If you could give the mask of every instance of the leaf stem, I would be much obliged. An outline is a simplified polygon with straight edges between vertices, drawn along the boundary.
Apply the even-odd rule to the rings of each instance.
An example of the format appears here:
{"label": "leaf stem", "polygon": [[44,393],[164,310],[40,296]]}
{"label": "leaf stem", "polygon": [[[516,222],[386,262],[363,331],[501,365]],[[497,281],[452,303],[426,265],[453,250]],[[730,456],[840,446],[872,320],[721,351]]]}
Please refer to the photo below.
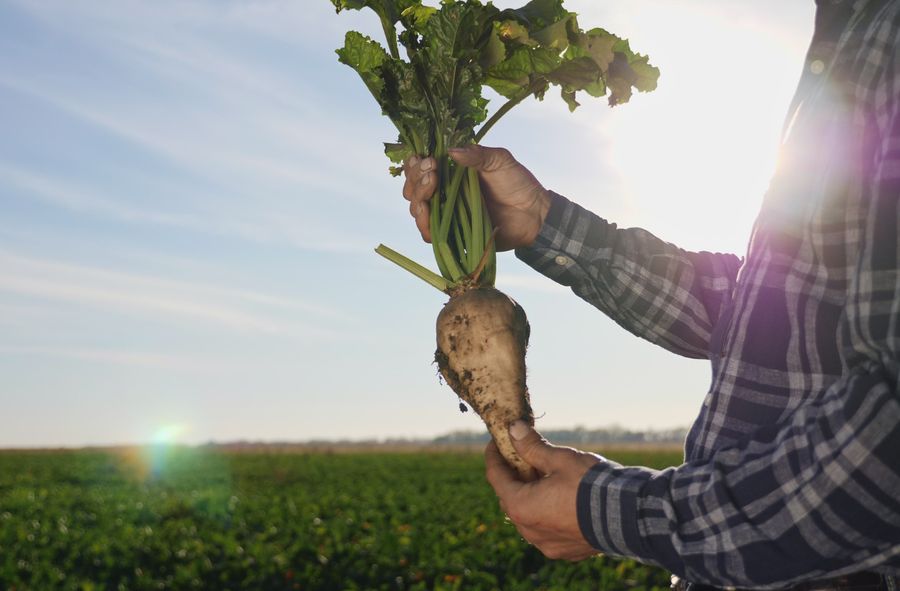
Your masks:
{"label": "leaf stem", "polygon": [[383,17],[381,19],[382,26],[390,53],[392,58],[396,59],[400,59],[399,49],[397,42],[397,35],[395,26],[387,18]]}
{"label": "leaf stem", "polygon": [[437,246],[443,258],[444,263],[448,269],[451,281],[455,283],[461,280],[465,274],[460,268],[455,257],[454,256],[447,241],[437,243]]}
{"label": "leaf stem", "polygon": [[485,252],[484,233],[483,223],[490,221],[483,219],[482,197],[477,170],[473,168],[468,168],[468,181],[465,186],[466,190],[466,202],[470,216],[470,225],[471,229],[467,238],[466,246],[468,250],[467,268],[471,272],[477,267]]}
{"label": "leaf stem", "polygon": [[474,143],[479,143],[490,129],[508,112],[537,90],[541,85],[536,81],[530,85],[519,95],[510,99],[504,104],[486,121],[475,135],[474,139]]}
{"label": "leaf stem", "polygon": [[478,265],[471,275],[471,279],[473,283],[478,283],[480,276],[485,269],[488,263],[493,245],[495,237],[500,227],[496,227],[491,233],[489,237]]}
{"label": "leaf stem", "polygon": [[375,250],[375,252],[428,283],[437,289],[445,293],[449,293],[449,290],[456,285],[432,271],[388,247],[381,243]]}

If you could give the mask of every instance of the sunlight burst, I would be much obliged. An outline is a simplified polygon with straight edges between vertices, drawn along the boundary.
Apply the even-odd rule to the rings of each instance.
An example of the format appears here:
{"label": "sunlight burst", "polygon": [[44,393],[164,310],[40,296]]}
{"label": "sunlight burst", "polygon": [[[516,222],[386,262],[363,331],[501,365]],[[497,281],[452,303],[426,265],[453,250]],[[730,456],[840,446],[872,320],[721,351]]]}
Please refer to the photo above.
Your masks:
{"label": "sunlight burst", "polygon": [[178,442],[180,437],[187,431],[187,427],[182,424],[174,424],[170,425],[161,426],[154,434],[150,442],[155,446],[167,446]]}
{"label": "sunlight burst", "polygon": [[641,42],[650,41],[648,50],[663,71],[657,91],[597,122],[597,132],[605,139],[606,157],[619,176],[617,184],[633,211],[624,213],[628,218],[685,248],[727,250],[743,254],[749,231],[774,170],[782,124],[797,80],[806,40],[804,31],[788,37],[758,23],[734,23],[733,16],[711,8],[696,12],[660,5],[661,13],[644,23]]}

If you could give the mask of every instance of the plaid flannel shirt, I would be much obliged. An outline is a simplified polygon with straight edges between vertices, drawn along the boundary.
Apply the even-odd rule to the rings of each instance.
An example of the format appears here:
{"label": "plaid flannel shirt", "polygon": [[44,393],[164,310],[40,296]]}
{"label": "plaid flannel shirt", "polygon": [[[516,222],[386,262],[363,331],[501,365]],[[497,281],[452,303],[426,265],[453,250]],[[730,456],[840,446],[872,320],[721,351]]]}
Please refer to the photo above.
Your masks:
{"label": "plaid flannel shirt", "polygon": [[686,464],[660,471],[601,461],[585,475],[578,492],[577,509],[583,535],[599,551],[659,565],[690,581],[725,586],[770,588],[865,570],[900,574],[900,255],[900,0],[819,0],[816,31],[782,145],[781,159],[754,227],[746,256],[684,251],[638,228],[621,229],[556,194],[537,242],[516,252],[518,257],[609,315],[627,330],[682,356],[711,359],[714,377],[701,411],[686,440]]}

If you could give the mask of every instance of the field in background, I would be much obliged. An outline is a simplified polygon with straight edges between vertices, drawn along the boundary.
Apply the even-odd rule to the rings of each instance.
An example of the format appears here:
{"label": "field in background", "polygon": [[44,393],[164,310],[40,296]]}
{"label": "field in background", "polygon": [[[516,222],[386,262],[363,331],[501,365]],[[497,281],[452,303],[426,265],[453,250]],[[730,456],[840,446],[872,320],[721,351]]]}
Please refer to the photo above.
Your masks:
{"label": "field in background", "polygon": [[[506,523],[483,476],[483,461],[479,453],[418,451],[361,453],[301,453],[288,449],[236,453],[219,450],[158,447],[126,450],[0,453],[0,590],[263,589],[269,590],[410,589],[611,590],[668,588],[668,574],[633,562],[599,558],[575,564],[550,561],[520,539],[512,525]],[[671,447],[602,449],[602,454],[625,464],[661,467],[680,463],[680,451]]]}

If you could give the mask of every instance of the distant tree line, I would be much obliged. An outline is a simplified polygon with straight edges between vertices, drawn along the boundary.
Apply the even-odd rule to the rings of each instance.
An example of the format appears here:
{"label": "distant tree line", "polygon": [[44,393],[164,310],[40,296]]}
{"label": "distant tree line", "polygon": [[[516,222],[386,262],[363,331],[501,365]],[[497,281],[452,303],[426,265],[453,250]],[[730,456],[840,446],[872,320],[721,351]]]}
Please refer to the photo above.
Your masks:
{"label": "distant tree line", "polygon": [[[202,447],[239,451],[278,451],[289,452],[299,450],[382,449],[388,448],[413,449],[432,446],[443,447],[485,445],[489,439],[487,431],[456,431],[432,438],[407,438],[399,437],[379,439],[319,439],[295,441],[252,441],[242,440],[226,442],[209,442]],[[590,429],[583,427],[578,427],[567,429],[551,429],[539,428],[543,436],[555,444],[578,446],[586,446],[606,444],[683,444],[688,428],[674,428],[658,430],[633,430],[614,425],[606,427]]]}
{"label": "distant tree line", "polygon": [[[628,429],[618,426],[611,426],[600,428],[590,429],[582,427],[577,427],[569,429],[541,429],[541,434],[553,443],[566,444],[634,443],[683,443],[687,433],[687,428],[675,428],[660,430],[636,430]],[[456,431],[430,440],[435,444],[454,444],[487,443],[489,436],[487,432],[465,431]]]}

